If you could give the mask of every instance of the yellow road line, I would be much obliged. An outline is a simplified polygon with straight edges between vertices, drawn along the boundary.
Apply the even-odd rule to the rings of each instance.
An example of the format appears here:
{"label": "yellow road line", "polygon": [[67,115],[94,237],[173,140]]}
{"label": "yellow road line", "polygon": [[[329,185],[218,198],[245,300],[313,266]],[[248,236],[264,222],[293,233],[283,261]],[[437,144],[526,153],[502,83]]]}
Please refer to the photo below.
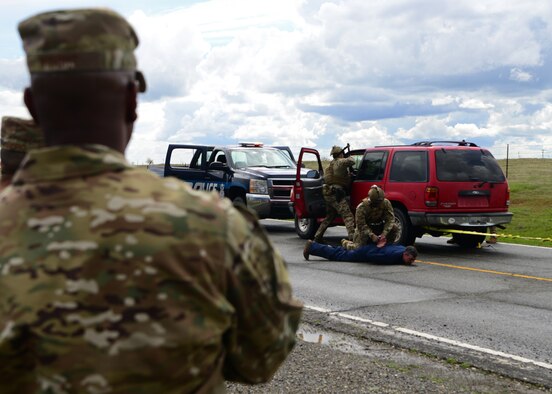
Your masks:
{"label": "yellow road line", "polygon": [[416,260],[416,261],[424,264],[440,266],[457,269],[473,271],[498,275],[517,277],[519,278],[536,280],[543,281],[552,282],[552,278],[548,278],[532,276],[513,273],[497,271],[470,267],[442,263],[432,262],[420,260]]}

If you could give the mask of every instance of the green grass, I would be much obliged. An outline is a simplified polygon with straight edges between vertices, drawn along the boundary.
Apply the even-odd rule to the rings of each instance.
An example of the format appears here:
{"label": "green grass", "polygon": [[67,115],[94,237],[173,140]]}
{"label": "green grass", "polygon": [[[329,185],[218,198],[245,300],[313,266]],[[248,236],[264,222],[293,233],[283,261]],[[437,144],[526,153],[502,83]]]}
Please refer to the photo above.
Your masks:
{"label": "green grass", "polygon": [[[552,238],[552,159],[513,159],[508,162],[508,180],[511,192],[510,199],[511,203],[510,210],[514,215],[512,222],[505,230],[500,230],[499,233],[528,237]],[[552,242],[546,242],[535,240],[520,239],[501,237],[498,241],[503,242],[552,247]],[[506,171],[506,160],[498,160],[505,173]]]}
{"label": "green grass", "polygon": [[465,362],[461,362],[453,358],[447,358],[446,361],[447,364],[453,365],[457,365],[462,368],[467,369],[471,368],[473,366],[469,363]]}

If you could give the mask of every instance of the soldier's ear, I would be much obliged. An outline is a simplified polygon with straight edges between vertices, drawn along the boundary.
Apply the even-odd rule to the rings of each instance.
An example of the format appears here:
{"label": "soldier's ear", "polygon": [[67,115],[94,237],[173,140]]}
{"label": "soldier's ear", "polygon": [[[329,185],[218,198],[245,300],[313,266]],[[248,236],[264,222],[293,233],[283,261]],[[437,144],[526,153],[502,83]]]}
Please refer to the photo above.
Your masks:
{"label": "soldier's ear", "polygon": [[137,118],[137,112],[136,114],[137,106],[137,97],[138,89],[136,83],[130,81],[127,86],[126,99],[126,121],[129,123],[134,123]]}
{"label": "soldier's ear", "polygon": [[24,91],[24,95],[23,97],[25,105],[29,111],[29,112],[37,125],[40,125],[39,120],[36,111],[34,103],[34,100],[31,88],[27,87]]}

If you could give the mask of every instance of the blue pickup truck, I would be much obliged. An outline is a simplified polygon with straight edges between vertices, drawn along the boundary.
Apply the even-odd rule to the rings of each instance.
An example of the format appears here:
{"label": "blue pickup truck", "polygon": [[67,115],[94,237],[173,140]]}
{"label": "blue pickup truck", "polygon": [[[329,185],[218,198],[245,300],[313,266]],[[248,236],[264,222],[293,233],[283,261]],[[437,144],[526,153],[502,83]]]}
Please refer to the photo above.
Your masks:
{"label": "blue pickup truck", "polygon": [[171,144],[168,148],[164,166],[149,166],[150,170],[164,177],[172,176],[190,183],[194,189],[211,191],[215,190],[223,197],[229,198],[235,203],[242,203],[255,211],[260,218],[278,218],[283,219],[294,218],[289,208],[290,195],[297,169],[295,159],[289,147],[283,146],[271,147],[258,143],[241,143],[235,146],[216,146]]}

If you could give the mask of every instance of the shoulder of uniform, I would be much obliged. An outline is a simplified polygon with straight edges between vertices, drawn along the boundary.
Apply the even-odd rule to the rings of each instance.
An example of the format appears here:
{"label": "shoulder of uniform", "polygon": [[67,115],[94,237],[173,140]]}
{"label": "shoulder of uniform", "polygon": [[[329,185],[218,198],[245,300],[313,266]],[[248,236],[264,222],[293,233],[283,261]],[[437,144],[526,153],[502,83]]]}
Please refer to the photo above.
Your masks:
{"label": "shoulder of uniform", "polygon": [[172,194],[172,200],[176,202],[189,210],[192,207],[194,212],[208,212],[210,217],[211,214],[218,215],[222,214],[222,212],[228,210],[232,205],[228,199],[221,198],[219,194],[215,192],[210,192],[195,190],[187,183],[175,178],[170,177],[168,178],[157,178],[161,180],[161,185],[157,184],[157,186],[161,186],[157,192],[160,193]]}
{"label": "shoulder of uniform", "polygon": [[237,205],[233,207],[240,213],[246,220],[247,221],[251,223],[257,223],[259,219],[256,213],[250,209],[243,205]]}

